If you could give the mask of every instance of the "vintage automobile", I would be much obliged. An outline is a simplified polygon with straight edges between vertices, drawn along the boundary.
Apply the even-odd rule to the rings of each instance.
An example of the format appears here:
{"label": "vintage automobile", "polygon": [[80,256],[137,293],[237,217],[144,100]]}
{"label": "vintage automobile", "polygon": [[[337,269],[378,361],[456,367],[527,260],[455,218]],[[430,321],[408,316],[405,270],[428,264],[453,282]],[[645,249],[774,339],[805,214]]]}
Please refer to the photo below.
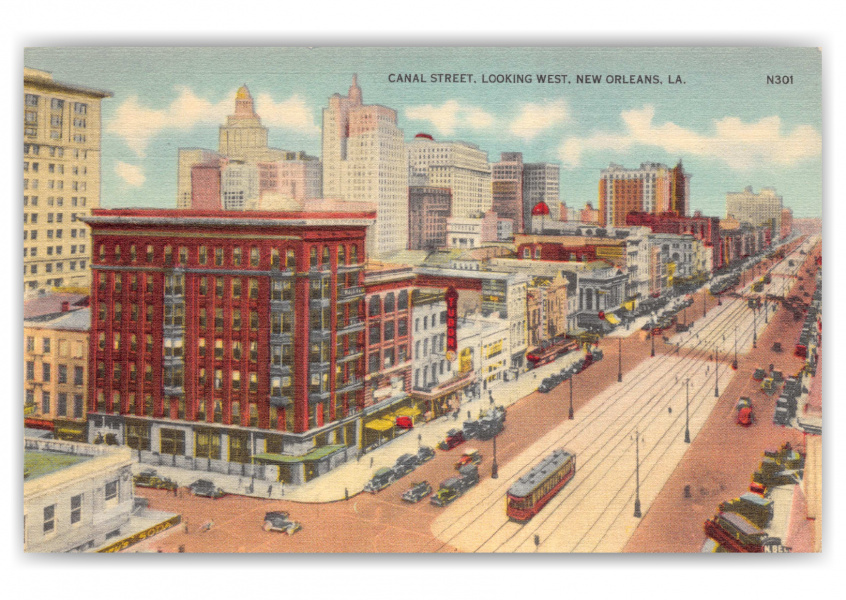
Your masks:
{"label": "vintage automobile", "polygon": [[139,487],[147,487],[157,489],[174,490],[179,486],[168,478],[158,476],[156,470],[149,469],[141,472],[133,478],[134,484]]}
{"label": "vintage automobile", "polygon": [[416,454],[402,454],[396,461],[393,470],[396,479],[398,479],[413,471],[419,464]]}
{"label": "vintage automobile", "polygon": [[289,520],[289,513],[285,511],[270,511],[265,514],[263,526],[264,531],[271,532],[269,531],[283,532],[292,535],[303,528],[300,522]]}
{"label": "vintage automobile", "polygon": [[377,470],[373,477],[364,486],[363,490],[374,494],[387,487],[395,481],[397,477],[393,469],[384,467]]}
{"label": "vintage automobile", "polygon": [[452,503],[455,500],[464,492],[464,487],[460,477],[454,477],[443,481],[436,493],[431,496],[430,503],[435,506],[445,506]]}
{"label": "vintage automobile", "polygon": [[750,406],[746,406],[739,409],[736,421],[738,424],[744,427],[750,427],[754,422],[754,417],[753,410]]}
{"label": "vintage automobile", "polygon": [[413,429],[413,423],[411,417],[407,416],[397,416],[395,422],[395,426],[401,429]]}
{"label": "vintage automobile", "polygon": [[779,342],[774,342],[772,349],[773,352],[781,353],[783,351],[782,344]]}
{"label": "vintage automobile", "polygon": [[435,456],[435,451],[431,448],[427,446],[422,446],[418,448],[417,455],[418,460],[420,463],[425,462],[434,458]]}
{"label": "vintage automobile", "polygon": [[759,382],[763,380],[766,376],[766,371],[762,368],[757,368],[754,372],[752,378],[754,380]]}
{"label": "vintage automobile", "polygon": [[463,454],[459,460],[455,464],[455,469],[459,469],[464,466],[470,464],[477,465],[482,462],[482,457],[476,449],[467,449]]}
{"label": "vintage automobile", "polygon": [[415,483],[406,491],[402,495],[402,500],[411,503],[416,503],[432,493],[432,487],[426,480],[421,482]]}
{"label": "vintage automobile", "polygon": [[439,443],[439,448],[446,451],[451,449],[465,442],[466,441],[463,432],[460,430],[454,429],[450,429],[447,433],[445,440]]}
{"label": "vintage automobile", "polygon": [[220,487],[216,487],[212,481],[203,479],[199,479],[192,483],[189,487],[193,495],[215,499],[225,496],[226,494]]}

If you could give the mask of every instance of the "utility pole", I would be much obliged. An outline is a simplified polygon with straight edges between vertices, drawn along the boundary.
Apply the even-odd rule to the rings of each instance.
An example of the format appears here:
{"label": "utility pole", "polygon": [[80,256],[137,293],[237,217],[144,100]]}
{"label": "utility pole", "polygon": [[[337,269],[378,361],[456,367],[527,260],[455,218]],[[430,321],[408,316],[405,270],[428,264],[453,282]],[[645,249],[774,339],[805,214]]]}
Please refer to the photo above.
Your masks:
{"label": "utility pole", "polygon": [[639,493],[639,433],[636,429],[635,437],[636,447],[636,497],[634,507],[634,517],[638,518],[642,517],[640,500]]}
{"label": "utility pole", "polygon": [[689,420],[689,377],[686,382],[686,421],[684,443],[690,443]]}

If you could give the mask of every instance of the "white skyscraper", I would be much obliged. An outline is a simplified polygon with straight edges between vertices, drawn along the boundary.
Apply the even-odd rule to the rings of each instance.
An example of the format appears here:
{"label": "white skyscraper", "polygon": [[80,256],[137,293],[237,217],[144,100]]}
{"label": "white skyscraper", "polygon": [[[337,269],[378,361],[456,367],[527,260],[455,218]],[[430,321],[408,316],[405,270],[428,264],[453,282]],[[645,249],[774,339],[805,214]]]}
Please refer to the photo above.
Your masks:
{"label": "white skyscraper", "polygon": [[452,195],[452,216],[462,218],[479,216],[492,208],[491,167],[486,153],[473,144],[457,141],[436,141],[427,134],[419,134],[408,145],[408,157],[410,170],[413,174],[427,177],[427,185],[435,187],[450,188]]}
{"label": "white skyscraper", "polygon": [[329,98],[329,106],[323,110],[323,163],[324,197],[352,201],[374,203],[377,208],[377,220],[368,232],[367,251],[370,256],[385,255],[405,249],[408,238],[408,169],[403,133],[398,127],[396,111],[380,105],[363,105],[361,92],[355,75],[347,97],[335,94]]}

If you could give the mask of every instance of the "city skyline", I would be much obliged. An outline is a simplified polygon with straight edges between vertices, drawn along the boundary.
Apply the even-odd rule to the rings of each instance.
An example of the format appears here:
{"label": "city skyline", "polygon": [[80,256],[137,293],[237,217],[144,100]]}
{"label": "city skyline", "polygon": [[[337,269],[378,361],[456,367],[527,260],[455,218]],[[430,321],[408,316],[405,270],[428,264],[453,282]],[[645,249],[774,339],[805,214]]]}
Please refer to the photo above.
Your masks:
{"label": "city skyline", "polygon": [[[359,48],[273,49],[179,48],[180,61],[160,62],[157,57],[173,55],[174,49],[32,48],[25,51],[25,66],[52,71],[57,79],[112,91],[115,96],[103,103],[102,207],[175,207],[177,150],[181,147],[216,147],[218,128],[231,113],[236,89],[246,83],[256,98],[256,111],[270,130],[269,145],[321,156],[321,113],[333,93],[344,94],[356,72],[366,104],[380,104],[395,109],[406,142],[422,131],[440,140],[459,140],[478,145],[494,163],[502,152],[519,150],[527,161],[561,163],[561,199],[571,208],[590,202],[596,207],[599,172],[613,162],[632,168],[644,162],[682,163],[691,175],[691,210],[724,217],[725,193],[774,186],[797,218],[822,217],[820,62],[815,49],[730,49],[724,55],[714,49],[506,49],[465,48],[415,49]],[[391,83],[388,75],[420,73],[429,78],[433,71],[469,74],[477,83]],[[579,84],[574,78],[590,74],[656,75],[662,84]],[[795,83],[789,86],[767,85],[766,74],[795,73]],[[538,73],[566,74],[572,83],[538,84]],[[480,83],[496,74],[524,75],[522,83]],[[669,83],[677,74],[685,83]]]}

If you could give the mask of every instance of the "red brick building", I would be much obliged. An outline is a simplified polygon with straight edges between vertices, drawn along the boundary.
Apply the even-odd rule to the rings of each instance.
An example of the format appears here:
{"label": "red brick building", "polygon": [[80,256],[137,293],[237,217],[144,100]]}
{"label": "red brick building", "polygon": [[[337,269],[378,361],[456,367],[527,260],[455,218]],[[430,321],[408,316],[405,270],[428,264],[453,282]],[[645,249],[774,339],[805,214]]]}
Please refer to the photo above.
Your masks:
{"label": "red brick building", "polygon": [[361,440],[357,414],[363,407],[364,266],[366,229],[376,217],[369,205],[312,201],[300,212],[242,212],[166,210],[95,210],[89,219],[93,242],[89,400],[89,439],[109,432],[138,451],[142,460],[157,460],[168,454],[172,465],[254,474],[259,477],[298,483],[335,466]]}
{"label": "red brick building", "polygon": [[409,186],[408,234],[408,250],[433,250],[445,247],[447,242],[447,220],[451,216],[452,196],[450,189],[446,188],[429,186]]}

